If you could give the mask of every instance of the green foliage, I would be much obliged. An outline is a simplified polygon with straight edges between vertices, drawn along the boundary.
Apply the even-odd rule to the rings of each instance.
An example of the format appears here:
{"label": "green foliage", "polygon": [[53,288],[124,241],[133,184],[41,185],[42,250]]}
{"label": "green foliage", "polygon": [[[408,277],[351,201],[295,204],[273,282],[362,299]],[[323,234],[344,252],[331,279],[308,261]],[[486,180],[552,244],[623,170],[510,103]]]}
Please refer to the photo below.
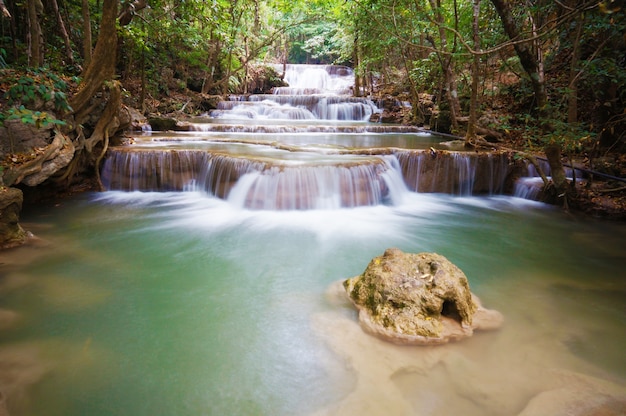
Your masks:
{"label": "green foliage", "polygon": [[68,102],[66,93],[68,88],[67,84],[61,77],[45,68],[40,68],[36,69],[29,69],[25,73],[9,72],[2,75],[2,82],[12,84],[12,86],[6,91],[4,96],[9,106],[24,106],[35,105],[39,99],[44,103],[49,101],[53,101],[55,110],[63,112],[70,112],[71,108]]}
{"label": "green foliage", "polygon": [[37,128],[46,128],[52,125],[58,126],[62,126],[66,124],[66,122],[55,118],[46,112],[39,111],[35,111],[25,108],[23,105],[18,108],[14,107],[9,108],[7,111],[0,113],[0,126],[3,126],[5,121],[17,119],[26,124],[31,125]]}
{"label": "green foliage", "polygon": [[4,95],[8,107],[0,113],[0,126],[3,126],[5,121],[12,120],[19,120],[23,123],[39,128],[46,128],[52,125],[60,126],[65,125],[65,121],[59,120],[47,112],[38,110],[37,107],[42,106],[46,103],[51,102],[54,109],[60,112],[70,112],[71,108],[67,100],[68,85],[61,77],[47,69],[39,68],[20,72],[9,70],[2,71],[0,79],[1,83],[11,85],[6,91]]}
{"label": "green foliage", "polygon": [[562,111],[556,109],[548,110],[548,113],[553,116],[539,120],[534,114],[528,113],[519,114],[514,120],[509,120],[505,117],[500,118],[499,125],[489,126],[496,129],[508,131],[513,130],[517,130],[521,132],[522,136],[527,138],[526,145],[527,149],[533,151],[540,151],[549,145],[557,145],[566,153],[570,154],[579,152],[596,140],[598,134],[593,131],[584,123],[569,123],[564,120],[561,115]]}
{"label": "green foliage", "polygon": [[437,83],[441,73],[441,69],[435,53],[430,53],[427,57],[413,62],[411,64],[411,68],[409,75],[417,86],[424,91],[435,91],[437,88]]}

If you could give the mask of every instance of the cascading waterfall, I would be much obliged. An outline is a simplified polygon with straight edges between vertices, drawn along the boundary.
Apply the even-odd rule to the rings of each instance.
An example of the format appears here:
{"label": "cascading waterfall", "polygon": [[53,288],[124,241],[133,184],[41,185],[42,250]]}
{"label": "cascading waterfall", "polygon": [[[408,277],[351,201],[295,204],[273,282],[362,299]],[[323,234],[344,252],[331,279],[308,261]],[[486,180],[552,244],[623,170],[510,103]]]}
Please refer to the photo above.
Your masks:
{"label": "cascading waterfall", "polygon": [[352,157],[339,163],[303,164],[281,164],[206,152],[201,150],[128,152],[113,149],[106,161],[103,171],[103,182],[109,190],[136,191],[204,191],[210,195],[225,199],[242,208],[276,210],[311,209],[331,209],[382,204],[399,196],[390,194],[390,190],[401,192],[406,189],[398,166],[393,157]]}
{"label": "cascading waterfall", "polygon": [[510,174],[511,162],[508,155],[504,153],[484,153],[450,152],[442,153],[433,151],[419,152],[402,151],[397,153],[407,186],[412,190],[416,192],[444,193],[467,196],[477,194],[485,194],[490,195],[502,193],[506,190],[506,181]]}
{"label": "cascading waterfall", "polygon": [[347,95],[353,81],[352,69],[336,66],[287,65],[285,78],[292,86],[277,89],[271,94],[233,96],[212,113],[185,123],[187,131],[174,133],[151,132],[136,136],[132,146],[111,147],[102,169],[102,179],[106,189],[125,191],[199,191],[227,201],[236,207],[259,210],[304,210],[349,208],[384,204],[397,205],[408,192],[441,193],[466,196],[479,194],[488,195],[507,193],[532,198],[534,194],[522,186],[527,180],[518,181],[514,188],[512,177],[519,176],[519,165],[505,153],[487,153],[451,151],[444,139],[413,126],[389,125],[365,122],[373,112],[379,111],[371,100]]}
{"label": "cascading waterfall", "polygon": [[279,210],[308,209],[331,209],[395,203],[408,191],[445,193],[462,195],[503,193],[510,165],[506,154],[484,154],[449,152],[434,154],[430,151],[398,151],[385,155],[364,156],[340,154],[329,158],[292,163],[249,156],[245,157],[210,152],[203,150],[148,150],[132,152],[113,148],[103,168],[103,182],[107,189],[129,191],[168,191],[199,190],[231,202],[236,206],[252,209]]}
{"label": "cascading waterfall", "polygon": [[236,205],[254,209],[276,210],[324,209],[350,208],[360,206],[376,205],[384,203],[390,193],[383,173],[390,168],[381,160],[373,163],[338,166],[286,167],[275,166],[263,171],[257,171],[247,174],[248,178],[243,178],[232,191],[228,199]]}
{"label": "cascading waterfall", "polygon": [[[352,70],[346,67],[327,65],[286,65],[285,80],[290,87],[276,87],[273,94],[261,94],[248,96],[236,95],[231,97],[230,101],[225,101],[220,103],[217,110],[212,111],[210,115],[214,118],[268,120],[326,120],[349,121],[368,121],[372,114],[380,110],[371,99],[351,96],[354,77]],[[282,67],[276,69],[282,72]]]}

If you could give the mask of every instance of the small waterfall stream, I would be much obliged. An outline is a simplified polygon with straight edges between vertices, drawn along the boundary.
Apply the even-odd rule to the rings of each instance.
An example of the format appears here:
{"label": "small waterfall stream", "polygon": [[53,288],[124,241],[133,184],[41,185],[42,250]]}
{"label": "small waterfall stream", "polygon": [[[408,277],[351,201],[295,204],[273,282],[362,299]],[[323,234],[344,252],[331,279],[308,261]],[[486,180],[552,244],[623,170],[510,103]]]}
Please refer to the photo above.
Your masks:
{"label": "small waterfall stream", "polygon": [[403,192],[431,192],[464,195],[513,193],[513,186],[510,180],[514,165],[506,154],[482,154],[455,149],[445,139],[413,126],[387,125],[369,122],[371,115],[381,111],[371,99],[351,96],[354,76],[350,68],[340,66],[287,65],[284,78],[291,86],[276,88],[273,94],[235,95],[219,103],[218,109],[188,122],[186,132],[149,132],[135,136],[132,146],[111,148],[102,170],[103,182],[108,190],[137,191],[201,191],[244,208],[269,210],[332,209],[395,203]]}

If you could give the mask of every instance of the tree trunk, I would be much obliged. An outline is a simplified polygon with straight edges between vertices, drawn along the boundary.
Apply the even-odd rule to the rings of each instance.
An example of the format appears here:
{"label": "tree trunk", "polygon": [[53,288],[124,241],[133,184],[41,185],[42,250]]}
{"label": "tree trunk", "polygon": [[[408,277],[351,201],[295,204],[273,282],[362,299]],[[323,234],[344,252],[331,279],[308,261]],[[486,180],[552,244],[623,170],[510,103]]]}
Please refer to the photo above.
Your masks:
{"label": "tree trunk", "polygon": [[213,89],[214,85],[214,79],[216,67],[219,63],[219,55],[221,52],[221,43],[219,38],[215,37],[214,30],[212,30],[208,48],[207,67],[210,70],[207,72],[203,81],[201,92],[205,94],[209,93]]}
{"label": "tree trunk", "polygon": [[[473,58],[472,73],[472,81],[469,118],[466,135],[466,142],[469,143],[475,140],[478,108],[478,92],[479,80],[480,58],[479,54],[474,54]],[[474,50],[478,52],[480,48],[479,22],[480,8],[480,0],[474,0],[473,5],[473,32]]]}
{"label": "tree trunk", "polygon": [[[453,131],[458,129],[458,120],[461,112],[456,79],[456,75],[453,70],[453,60],[452,56],[447,57],[439,52],[439,59],[444,76],[446,88],[446,97],[450,107],[450,118]],[[446,52],[448,44],[444,18],[440,10],[440,5],[438,1],[434,0],[430,0],[431,7],[435,16],[435,20],[438,26],[440,42],[439,51]]]}
{"label": "tree trunk", "polygon": [[68,60],[68,65],[74,65],[73,51],[71,45],[70,39],[63,20],[59,10],[57,0],[50,0],[50,3],[53,9],[56,19],[58,27],[59,32],[64,42],[66,56]]}
{"label": "tree trunk", "polygon": [[[532,85],[538,111],[540,116],[543,116],[547,110],[546,106],[548,101],[543,72],[541,62],[533,50],[533,45],[531,41],[518,43],[513,44],[522,66],[529,77]],[[514,41],[518,41],[523,40],[522,31],[515,21],[513,16],[511,2],[506,0],[491,0],[502,22],[505,32],[510,39]]]}
{"label": "tree trunk", "polygon": [[28,48],[29,65],[33,67],[40,67],[43,63],[43,40],[39,17],[43,11],[43,5],[40,0],[27,0],[27,7],[29,31],[29,50]]}
{"label": "tree trunk", "polygon": [[568,123],[576,123],[578,119],[577,115],[578,111],[577,101],[578,103],[578,96],[577,81],[578,75],[577,71],[578,61],[580,57],[580,40],[582,33],[584,15],[580,14],[580,18],[576,20],[576,30],[572,40],[572,49],[573,47],[570,69],[570,73],[568,89],[569,89],[568,100]]}
{"label": "tree trunk", "polygon": [[360,73],[359,75],[360,70],[359,47],[358,48],[359,42],[359,36],[358,31],[355,35],[353,47],[353,61],[355,72],[355,77],[354,90],[353,95],[357,97],[361,97],[361,90]]}
{"label": "tree trunk", "polygon": [[92,56],[92,36],[90,18],[90,13],[88,0],[82,0],[82,7],[83,29],[83,50],[84,66],[85,68],[89,66]]}
{"label": "tree trunk", "polygon": [[549,145],[545,147],[545,152],[550,168],[553,188],[543,186],[547,194],[548,202],[562,202],[563,206],[567,208],[568,200],[568,183],[564,168],[561,159],[561,147],[557,145]]}
{"label": "tree trunk", "polygon": [[78,92],[70,99],[70,104],[73,109],[76,124],[81,124],[84,120],[88,112],[89,102],[96,92],[101,89],[104,82],[113,78],[115,74],[115,70],[117,43],[117,29],[116,25],[117,13],[117,0],[103,0],[102,18],[100,27],[100,31],[92,59],[84,71],[83,76],[83,81]]}

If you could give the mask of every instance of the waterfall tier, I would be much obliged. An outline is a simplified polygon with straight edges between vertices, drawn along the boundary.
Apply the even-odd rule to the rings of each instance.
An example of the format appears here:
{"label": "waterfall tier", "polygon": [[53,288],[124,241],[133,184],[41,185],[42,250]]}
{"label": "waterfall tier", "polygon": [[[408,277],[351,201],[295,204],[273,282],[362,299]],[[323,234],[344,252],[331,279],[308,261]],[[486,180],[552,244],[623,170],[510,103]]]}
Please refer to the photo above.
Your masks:
{"label": "waterfall tier", "polygon": [[[279,120],[317,120],[368,121],[372,115],[380,111],[374,102],[367,98],[353,97],[354,75],[352,69],[343,66],[323,65],[286,65],[284,69],[284,79],[290,86],[275,88],[272,94],[244,95],[232,95],[229,101],[222,101],[217,108],[209,113],[209,117],[222,119]],[[284,67],[276,65],[276,70],[281,73]]]}
{"label": "waterfall tier", "polygon": [[368,121],[372,114],[380,111],[371,99],[356,97],[348,97],[329,95],[283,95],[275,94],[273,95],[234,96],[230,100],[219,102],[218,109],[210,112],[210,116],[215,118],[240,119],[310,120]]}
{"label": "waterfall tier", "polygon": [[[369,116],[379,110],[371,99],[350,96],[354,78],[351,68],[338,66],[286,65],[284,77],[290,86],[275,89],[274,94],[250,95],[233,95],[210,114],[180,124],[178,132],[151,132],[133,137],[133,145],[110,148],[100,176],[108,190],[131,191],[192,191],[223,199],[240,208],[270,210],[334,209],[384,204],[395,205],[409,192],[443,193],[467,196],[481,194],[489,195],[514,192],[513,177],[532,176],[532,172],[526,172],[505,153],[464,152],[462,145],[415,127],[367,122]],[[280,73],[284,67],[276,66]]]}
{"label": "waterfall tier", "polygon": [[308,152],[290,152],[271,148],[258,150],[253,156],[249,151],[227,154],[217,150],[163,149],[145,149],[112,148],[103,168],[102,179],[107,189],[127,191],[203,191],[213,196],[231,201],[234,205],[250,209],[286,210],[297,209],[332,209],[383,204],[392,204],[408,191],[449,193],[463,195],[500,193],[504,191],[510,172],[510,162],[506,154],[487,154],[448,152],[437,152],[434,157],[432,151],[406,150],[387,151],[379,149],[380,155],[371,150],[368,155],[343,153],[326,155],[312,154]]}

